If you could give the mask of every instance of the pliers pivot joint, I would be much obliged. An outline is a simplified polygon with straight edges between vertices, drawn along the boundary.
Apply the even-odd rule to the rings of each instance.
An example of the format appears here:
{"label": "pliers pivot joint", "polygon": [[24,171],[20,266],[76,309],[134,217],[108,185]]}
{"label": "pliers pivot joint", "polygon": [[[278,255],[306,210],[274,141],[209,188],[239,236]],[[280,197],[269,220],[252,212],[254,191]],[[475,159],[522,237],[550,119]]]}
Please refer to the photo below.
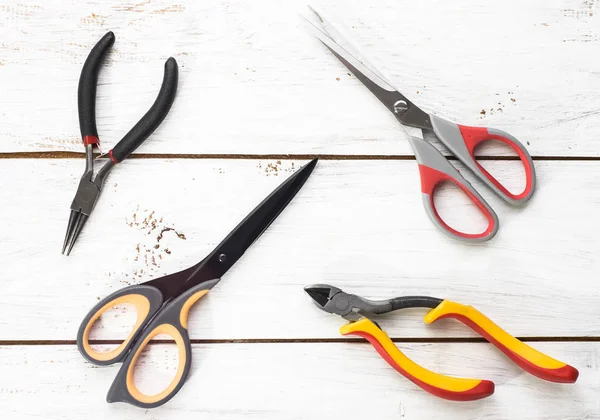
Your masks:
{"label": "pliers pivot joint", "polygon": [[108,174],[115,165],[126,158],[154,132],[164,119],[168,113],[174,100],[178,81],[178,68],[175,59],[171,57],[166,61],[163,82],[157,98],[151,108],[141,119],[108,154],[110,159],[99,159],[103,162],[95,174],[93,150],[95,144],[99,149],[99,140],[96,125],[95,111],[96,91],[99,71],[104,58],[114,43],[115,37],[112,32],[108,32],[92,49],[84,64],[79,81],[78,92],[78,104],[79,118],[82,140],[85,147],[86,159],[85,171],[80,180],[76,194],[71,205],[71,211],[62,251],[63,254],[69,255],[78,236],[94,208]]}

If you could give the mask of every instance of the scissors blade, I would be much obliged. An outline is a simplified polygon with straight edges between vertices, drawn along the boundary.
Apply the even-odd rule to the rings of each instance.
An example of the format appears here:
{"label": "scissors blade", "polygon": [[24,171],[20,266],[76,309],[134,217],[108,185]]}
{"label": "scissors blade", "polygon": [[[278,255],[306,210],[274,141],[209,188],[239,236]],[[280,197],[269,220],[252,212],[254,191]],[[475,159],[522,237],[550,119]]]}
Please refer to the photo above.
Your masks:
{"label": "scissors blade", "polygon": [[[311,174],[319,159],[313,159],[292,175],[259,204],[248,216],[240,222],[218,246],[202,261],[196,265],[182,289],[188,290],[201,282],[222,277],[239,259],[250,246],[258,239],[296,195]],[[178,294],[183,292],[180,290]]]}
{"label": "scissors blade", "polygon": [[318,39],[375,95],[395,116],[402,124],[423,129],[431,130],[432,126],[429,115],[423,111],[393,87],[391,82],[353,48],[330,23],[314,10],[310,8],[315,17],[317,22],[304,18],[310,25]]}
{"label": "scissors blade", "polygon": [[336,28],[313,8],[309,5],[308,8],[314,18],[312,21],[304,17],[307,22],[313,27],[313,31],[318,38],[326,37],[335,44],[336,44],[355,60],[362,65],[362,72],[372,77],[369,77],[383,88],[390,91],[396,90],[390,81],[356,49],[353,46],[350,42],[346,40]]}

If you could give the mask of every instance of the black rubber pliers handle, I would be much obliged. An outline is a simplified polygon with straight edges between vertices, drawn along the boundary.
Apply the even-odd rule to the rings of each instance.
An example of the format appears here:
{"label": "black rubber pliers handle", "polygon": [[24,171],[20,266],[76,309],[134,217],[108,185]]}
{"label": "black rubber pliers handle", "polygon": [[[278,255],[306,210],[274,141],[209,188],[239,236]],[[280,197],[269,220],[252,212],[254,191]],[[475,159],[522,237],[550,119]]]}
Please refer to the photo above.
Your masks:
{"label": "black rubber pliers handle", "polygon": [[96,94],[99,71],[104,58],[115,41],[115,36],[113,32],[107,32],[93,48],[89,54],[85,62],[81,72],[78,89],[78,103],[79,121],[82,139],[85,145],[99,143],[96,123],[95,106],[96,100]]}
{"label": "black rubber pliers handle", "polygon": [[[149,110],[140,120],[116,145],[109,153],[109,156],[114,163],[118,163],[125,159],[155,131],[169,112],[175,98],[178,82],[178,66],[175,58],[171,57],[165,63],[163,82],[157,98]],[[83,67],[80,78],[78,92],[79,119],[82,138],[85,145],[99,144],[95,114],[96,92],[99,71],[104,58],[114,43],[115,37],[113,32],[108,32],[94,47],[90,53]]]}
{"label": "black rubber pliers handle", "polygon": [[174,101],[178,82],[178,66],[176,61],[172,56],[165,62],[164,75],[162,85],[158,95],[154,103],[146,114],[140,120],[109,153],[110,158],[116,163],[120,162],[126,158],[154,132],[166,117]]}

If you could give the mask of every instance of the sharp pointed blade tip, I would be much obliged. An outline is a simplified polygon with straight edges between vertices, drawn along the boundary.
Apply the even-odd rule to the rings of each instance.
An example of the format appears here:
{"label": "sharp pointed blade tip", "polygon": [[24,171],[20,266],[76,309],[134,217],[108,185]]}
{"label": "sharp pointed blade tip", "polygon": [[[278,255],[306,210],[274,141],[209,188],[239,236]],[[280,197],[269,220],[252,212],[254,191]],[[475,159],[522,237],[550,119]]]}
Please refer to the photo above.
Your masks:
{"label": "sharp pointed blade tip", "polygon": [[308,9],[313,13],[320,22],[324,22],[323,18],[322,17],[318,11],[313,7],[311,5],[307,5]]}
{"label": "sharp pointed blade tip", "polygon": [[307,171],[309,175],[312,172],[316,165],[318,161],[318,158],[314,158],[303,166],[299,172],[302,172]]}
{"label": "sharp pointed blade tip", "polygon": [[315,14],[317,16],[319,16],[318,12],[316,11],[314,7],[312,7],[309,3],[307,6],[308,10]]}

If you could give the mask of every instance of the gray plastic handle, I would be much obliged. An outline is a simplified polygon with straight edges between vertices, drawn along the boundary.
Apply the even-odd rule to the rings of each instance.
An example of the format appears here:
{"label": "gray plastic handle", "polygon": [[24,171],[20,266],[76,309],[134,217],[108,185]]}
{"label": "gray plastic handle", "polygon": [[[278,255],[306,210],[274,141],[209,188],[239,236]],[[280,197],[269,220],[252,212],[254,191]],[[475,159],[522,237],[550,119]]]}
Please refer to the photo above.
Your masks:
{"label": "gray plastic handle", "polygon": [[[141,408],[153,408],[162,405],[171,399],[183,386],[190,370],[192,353],[190,340],[187,330],[187,319],[188,311],[194,303],[217,283],[219,279],[204,282],[197,286],[192,288],[165,305],[148,325],[137,340],[125,359],[107,394],[107,402],[125,402]],[[138,390],[133,380],[133,373],[137,359],[151,340],[159,334],[166,334],[175,340],[179,353],[179,363],[176,375],[166,389],[155,395],[147,395]]]}
{"label": "gray plastic handle", "polygon": [[[530,199],[534,193],[536,181],[535,170],[531,156],[522,143],[508,133],[501,130],[491,128],[460,126],[429,113],[434,132],[441,142],[470,170],[496,194],[508,203],[514,206],[521,206]],[[525,169],[526,183],[524,190],[518,194],[514,194],[507,190],[499,181],[477,162],[474,156],[475,147],[488,140],[494,140],[502,142],[512,148],[518,155]]]}
{"label": "gray plastic handle", "polygon": [[[429,218],[440,230],[453,239],[469,242],[481,242],[489,240],[495,236],[499,227],[499,221],[497,215],[489,205],[472,186],[448,161],[433,145],[422,139],[410,137],[410,143],[415,153],[416,159],[419,165],[423,205]],[[450,181],[460,188],[487,218],[488,225],[485,231],[477,234],[464,233],[454,229],[444,222],[436,210],[433,197],[434,192],[437,186],[446,181]]]}
{"label": "gray plastic handle", "polygon": [[[103,366],[113,364],[122,361],[133,344],[135,338],[143,328],[147,322],[159,309],[163,302],[163,297],[161,292],[155,287],[144,285],[135,285],[126,287],[115,292],[100,301],[84,318],[79,328],[77,335],[77,346],[79,351],[85,359],[94,364]],[[93,325],[103,313],[112,307],[124,303],[132,304],[136,307],[137,315],[137,320],[135,325],[128,336],[120,346],[108,352],[97,352],[89,345],[89,334]]]}

